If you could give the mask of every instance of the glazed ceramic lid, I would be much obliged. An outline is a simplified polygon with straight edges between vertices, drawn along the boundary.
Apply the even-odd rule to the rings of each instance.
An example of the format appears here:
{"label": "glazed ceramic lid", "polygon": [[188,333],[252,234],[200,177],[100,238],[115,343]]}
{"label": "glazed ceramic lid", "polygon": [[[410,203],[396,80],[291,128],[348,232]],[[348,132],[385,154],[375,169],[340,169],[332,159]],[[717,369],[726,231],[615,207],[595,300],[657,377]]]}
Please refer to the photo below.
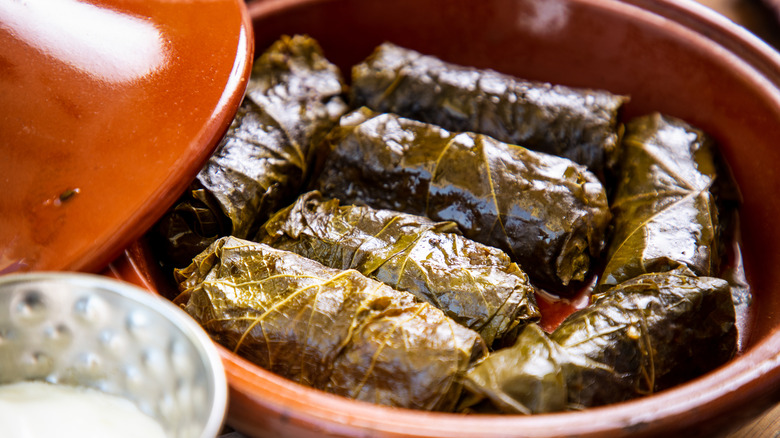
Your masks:
{"label": "glazed ceramic lid", "polygon": [[226,130],[243,95],[251,66],[253,43],[251,26],[243,0],[211,0],[206,2],[97,0],[38,0],[34,2],[0,1],[0,236],[0,273],[35,270],[65,270],[98,271],[149,228],[187,186]]}

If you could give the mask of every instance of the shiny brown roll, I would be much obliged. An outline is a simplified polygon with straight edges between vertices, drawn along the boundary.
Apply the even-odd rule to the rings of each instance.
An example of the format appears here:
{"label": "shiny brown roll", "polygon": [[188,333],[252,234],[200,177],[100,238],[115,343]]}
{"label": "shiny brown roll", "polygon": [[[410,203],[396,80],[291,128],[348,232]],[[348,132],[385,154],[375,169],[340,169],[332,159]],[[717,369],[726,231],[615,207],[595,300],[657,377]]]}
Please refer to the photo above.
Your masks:
{"label": "shiny brown roll", "polygon": [[530,321],[538,321],[540,316],[527,275],[500,250],[475,242],[460,235],[456,224],[449,222],[435,222],[420,216],[356,205],[341,205],[337,199],[325,199],[316,191],[301,195],[294,204],[280,211],[262,226],[257,240],[279,249],[291,251],[337,269],[355,269],[367,276],[397,289],[406,291],[440,309],[457,322],[478,332],[489,346],[496,340],[512,334]]}
{"label": "shiny brown roll", "polygon": [[385,405],[424,410],[452,411],[461,391],[461,380],[468,367],[486,353],[484,342],[477,333],[456,323],[430,304],[417,302],[411,294],[395,290],[352,270],[336,270],[290,252],[275,249],[266,245],[225,236],[216,241],[185,269],[175,271],[181,294],[178,300],[218,343],[262,367],[299,383],[346,397]]}
{"label": "shiny brown roll", "polygon": [[591,258],[598,257],[605,243],[605,232],[610,216],[605,190],[597,178],[583,166],[563,158],[504,143],[480,134],[449,132],[437,126],[390,114],[380,114],[361,108],[345,116],[326,139],[327,158],[314,188],[325,194],[346,202],[426,216],[435,221],[454,221],[467,238],[502,249],[539,285],[560,289],[574,281],[586,279],[591,267]]}
{"label": "shiny brown roll", "polygon": [[353,67],[352,76],[351,98],[353,106],[365,105],[379,112],[392,112],[407,117],[438,125],[451,131],[471,131],[485,134],[507,143],[520,145],[530,149],[565,157],[584,165],[601,178],[614,165],[620,137],[619,111],[629,98],[600,90],[575,88],[521,79],[493,71],[457,65],[389,43],[383,43],[365,61]]}

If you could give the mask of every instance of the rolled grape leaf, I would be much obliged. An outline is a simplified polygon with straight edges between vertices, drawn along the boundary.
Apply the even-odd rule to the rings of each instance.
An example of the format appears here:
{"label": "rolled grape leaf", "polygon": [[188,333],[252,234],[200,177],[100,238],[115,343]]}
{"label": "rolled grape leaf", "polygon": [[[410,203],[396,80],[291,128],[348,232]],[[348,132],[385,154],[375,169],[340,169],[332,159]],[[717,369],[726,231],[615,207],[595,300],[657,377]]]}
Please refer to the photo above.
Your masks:
{"label": "rolled grape leaf", "polygon": [[[540,329],[529,326],[520,335],[514,346],[497,352],[472,369],[467,376],[465,385],[471,394],[462,408],[488,402],[497,411],[510,413],[547,412],[566,409],[579,409],[619,402],[650,394],[683,382],[720,366],[735,354],[737,338],[734,309],[729,285],[725,280],[709,277],[696,277],[686,268],[682,267],[670,272],[645,274],[616,286],[598,297],[591,305],[571,315],[547,338]],[[561,393],[566,394],[562,403]]]}
{"label": "rolled grape leaf", "polygon": [[365,105],[379,112],[390,112],[434,124],[453,131],[472,131],[488,135],[506,143],[522,145],[527,148],[565,157],[587,166],[600,178],[614,164],[620,129],[618,121],[619,110],[628,99],[605,91],[573,88],[529,81],[487,70],[483,70],[451,64],[390,43],[383,43],[364,62],[353,67],[351,97],[353,106]]}
{"label": "rolled grape leaf", "polygon": [[[586,357],[588,361],[600,363],[600,368],[579,366],[580,372],[567,380],[570,405],[589,406],[616,402],[655,392],[681,383],[714,369],[729,360],[736,352],[737,332],[735,324],[735,311],[728,282],[719,278],[694,276],[687,268],[681,267],[669,272],[645,274],[620,284],[597,298],[594,303],[567,318],[550,337],[565,349],[571,357]],[[596,379],[599,383],[598,388],[591,383]]]}
{"label": "rolled grape leaf", "polygon": [[257,240],[276,248],[291,251],[336,269],[355,269],[367,276],[397,289],[406,291],[442,310],[457,322],[478,332],[488,345],[530,321],[538,320],[540,316],[535,303],[534,292],[524,272],[502,251],[476,242],[459,235],[456,224],[449,222],[434,222],[424,217],[387,210],[374,209],[366,206],[340,205],[337,199],[324,200],[318,191],[304,194],[292,205],[276,213],[261,229]]}
{"label": "rolled grape leaf", "polygon": [[519,414],[547,413],[566,410],[568,403],[568,392],[564,365],[568,360],[565,351],[558,345],[536,324],[529,324],[523,330],[512,347],[495,352],[469,372],[464,380],[465,394],[459,408],[463,412],[473,412]]}
{"label": "rolled grape leaf", "polygon": [[669,270],[681,265],[690,268],[696,275],[718,275],[718,210],[711,189],[716,178],[716,165],[713,140],[701,131],[678,119],[655,113],[631,120],[627,125],[616,193],[612,205],[614,232],[609,245],[605,269],[599,280],[599,290],[603,290],[643,273]]}
{"label": "rolled grape leaf", "polygon": [[493,138],[473,133],[452,133],[436,126],[390,114],[376,114],[364,107],[343,117],[340,126],[332,131],[324,143],[329,151],[314,188],[345,203],[370,205],[375,208],[390,209],[428,217],[434,221],[455,221],[466,237],[503,250],[538,284],[560,290],[571,281],[585,279],[590,269],[591,258],[599,255],[604,245],[604,233],[610,217],[605,191],[598,179],[584,167],[566,159],[499,142]]}
{"label": "rolled grape leaf", "polygon": [[395,290],[352,270],[335,270],[293,253],[232,237],[225,237],[218,240],[195,258],[190,266],[175,272],[182,295],[178,300],[218,343],[262,367],[299,383],[346,397],[391,406],[425,410],[452,410],[461,391],[463,375],[472,362],[485,355],[485,345],[477,333],[459,325],[431,305],[417,302],[411,294]]}
{"label": "rolled grape leaf", "polygon": [[190,188],[156,226],[161,253],[175,266],[186,266],[200,252],[220,236],[231,235],[242,238],[250,237],[274,211],[290,202],[298,193],[309,173],[313,150],[311,145],[330,130],[347,108],[342,98],[345,86],[338,68],[325,59],[317,42],[307,36],[281,37],[255,62],[245,98],[223,141],[198,175]]}

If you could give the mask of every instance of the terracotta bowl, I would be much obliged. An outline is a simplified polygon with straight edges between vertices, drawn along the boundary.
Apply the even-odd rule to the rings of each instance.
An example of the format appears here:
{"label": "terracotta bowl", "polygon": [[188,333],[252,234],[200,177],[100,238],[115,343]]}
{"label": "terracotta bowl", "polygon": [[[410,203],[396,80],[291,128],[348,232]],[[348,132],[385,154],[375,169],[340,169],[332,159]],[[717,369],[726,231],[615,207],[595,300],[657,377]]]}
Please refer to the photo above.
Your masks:
{"label": "terracotta bowl", "polygon": [[14,272],[63,270],[93,272],[104,267],[149,228],[183,192],[224,135],[241,103],[250,73],[253,50],[251,22],[243,0],[211,0],[207,2],[94,0],[43,2],[0,2],[0,176],[0,275]]}
{"label": "terracotta bowl", "polygon": [[[780,290],[780,227],[776,226],[780,204],[780,56],[743,29],[690,1],[654,0],[393,0],[262,0],[249,4],[254,26],[257,54],[282,34],[307,33],[320,41],[327,55],[347,73],[385,39],[456,63],[491,68],[521,77],[569,85],[599,88],[631,95],[625,118],[657,110],[687,120],[712,134],[720,144],[745,197],[741,215],[745,268],[755,295],[748,323],[744,351],[725,366],[682,386],[638,400],[579,412],[525,416],[466,416],[386,408],[348,400],[305,388],[265,371],[223,349],[222,353],[231,389],[228,423],[246,435],[295,438],[330,436],[367,437],[551,437],[555,436],[604,437],[675,435],[712,436],[726,433],[780,399]],[[139,242],[112,266],[114,274],[158,290],[165,287],[155,272],[154,256]]]}

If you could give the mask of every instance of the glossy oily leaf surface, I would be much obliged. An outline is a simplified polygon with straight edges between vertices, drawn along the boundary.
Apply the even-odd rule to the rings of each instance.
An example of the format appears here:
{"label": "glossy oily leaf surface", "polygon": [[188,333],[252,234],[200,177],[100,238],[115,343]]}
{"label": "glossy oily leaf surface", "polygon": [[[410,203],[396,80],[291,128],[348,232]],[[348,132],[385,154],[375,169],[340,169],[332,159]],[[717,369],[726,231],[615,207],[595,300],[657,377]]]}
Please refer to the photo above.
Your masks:
{"label": "glossy oily leaf surface", "polygon": [[716,178],[713,140],[703,132],[680,120],[655,113],[634,119],[628,123],[624,142],[616,194],[612,204],[614,231],[608,250],[606,267],[599,281],[599,287],[603,289],[647,272],[670,270],[681,265],[689,268],[699,275],[717,275],[719,219],[716,202],[711,190]]}
{"label": "glossy oily leaf surface", "polygon": [[350,398],[391,406],[428,410],[452,410],[461,389],[461,377],[472,362],[484,354],[484,343],[477,333],[455,323],[442,312],[426,303],[417,303],[411,294],[394,290],[353,270],[336,270],[290,252],[277,250],[265,245],[225,236],[216,241],[186,268],[176,272],[185,310],[203,325],[216,341],[260,366],[299,383]]}
{"label": "glossy oily leaf surface", "polygon": [[295,198],[309,172],[313,158],[311,144],[327,133],[347,107],[341,97],[345,86],[339,69],[327,61],[316,41],[304,35],[280,38],[255,62],[244,101],[225,138],[177,204],[161,219],[156,228],[162,253],[175,266],[182,267],[188,265],[191,259],[219,237],[230,235],[240,238],[251,237],[271,214]]}
{"label": "glossy oily leaf surface", "polygon": [[342,118],[341,125],[326,139],[326,147],[330,149],[323,170],[315,184],[316,190],[350,203],[363,203],[375,207],[424,215],[434,220],[456,222],[466,237],[503,250],[535,281],[558,288],[586,277],[591,266],[591,257],[597,257],[604,245],[604,232],[610,217],[604,188],[595,176],[580,165],[566,159],[499,142],[489,137],[471,133],[452,133],[436,126],[389,114],[376,114],[364,107]]}
{"label": "glossy oily leaf surface", "polygon": [[620,134],[618,118],[620,108],[629,98],[604,91],[568,87],[524,80],[490,70],[461,66],[389,43],[383,43],[363,62],[353,67],[351,92],[352,104],[356,106],[365,105],[379,112],[390,112],[437,125],[451,131],[471,131],[488,135],[506,143],[520,145],[530,149],[565,157],[584,165],[601,178],[615,164]]}
{"label": "glossy oily leaf surface", "polygon": [[342,205],[335,199],[325,199],[317,192],[310,192],[300,196],[295,203],[274,215],[261,229],[257,240],[279,249],[290,251],[337,269],[354,269],[393,288],[406,291],[440,309],[457,322],[478,332],[489,347],[497,339],[540,317],[534,298],[534,290],[525,274],[500,250],[466,239],[458,233],[457,225],[451,222],[434,222],[424,217],[348,204]]}
{"label": "glossy oily leaf surface", "polygon": [[489,405],[481,408],[511,413],[536,413],[585,408],[623,401],[651,394],[700,375],[721,365],[731,358],[736,350],[735,314],[728,282],[710,277],[696,277],[684,267],[674,271],[643,275],[616,286],[598,297],[591,305],[571,315],[549,336],[533,325],[523,331],[514,346],[494,354],[469,372],[466,385],[472,393],[478,395],[470,400],[472,406],[482,402]]}

